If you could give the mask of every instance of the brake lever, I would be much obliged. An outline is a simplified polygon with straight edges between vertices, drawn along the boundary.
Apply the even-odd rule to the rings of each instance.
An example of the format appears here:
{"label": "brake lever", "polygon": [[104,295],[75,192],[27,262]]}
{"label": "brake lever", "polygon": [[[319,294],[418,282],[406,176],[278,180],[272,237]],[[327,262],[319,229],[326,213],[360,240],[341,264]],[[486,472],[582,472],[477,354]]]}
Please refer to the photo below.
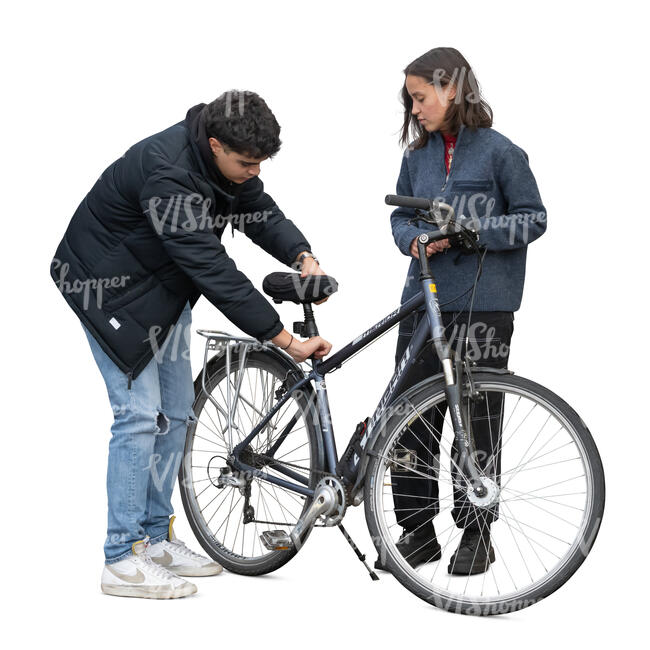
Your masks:
{"label": "brake lever", "polygon": [[437,221],[431,217],[429,212],[416,207],[415,212],[416,216],[408,220],[408,225],[411,225],[418,221],[422,221],[431,225],[439,227],[439,225]]}
{"label": "brake lever", "polygon": [[460,250],[464,253],[471,253],[476,252],[476,243],[479,239],[479,235],[474,228],[468,228],[454,218],[442,223],[431,216],[431,212],[416,208],[415,211],[416,216],[408,220],[408,226],[420,221],[435,226],[444,234],[448,234],[448,238],[452,246]]}
{"label": "brake lever", "polygon": [[455,231],[449,235],[449,238],[451,245],[459,249],[464,253],[471,253],[476,252],[476,248],[479,236],[474,228],[469,228],[454,220],[447,225]]}

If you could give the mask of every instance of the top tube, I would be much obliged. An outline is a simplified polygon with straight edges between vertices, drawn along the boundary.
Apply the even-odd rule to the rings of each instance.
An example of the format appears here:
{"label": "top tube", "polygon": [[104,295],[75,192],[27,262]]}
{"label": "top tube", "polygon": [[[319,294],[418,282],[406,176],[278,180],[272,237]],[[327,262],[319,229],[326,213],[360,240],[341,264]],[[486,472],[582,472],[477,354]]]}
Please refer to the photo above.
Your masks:
{"label": "top tube", "polygon": [[375,340],[398,322],[402,320],[423,304],[425,299],[424,293],[421,291],[399,307],[353,340],[328,359],[316,365],[314,370],[321,375],[323,375],[336,369],[349,358],[358,351]]}

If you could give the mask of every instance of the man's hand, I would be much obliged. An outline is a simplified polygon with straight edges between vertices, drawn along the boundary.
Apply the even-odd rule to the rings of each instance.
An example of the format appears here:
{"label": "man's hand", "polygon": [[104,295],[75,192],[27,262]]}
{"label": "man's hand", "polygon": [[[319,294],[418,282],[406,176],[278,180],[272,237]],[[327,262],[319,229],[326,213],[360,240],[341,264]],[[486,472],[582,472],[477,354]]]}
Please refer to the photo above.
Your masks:
{"label": "man's hand", "polygon": [[309,275],[326,275],[324,271],[320,267],[318,263],[315,259],[311,257],[306,257],[303,262],[301,269],[301,279]]}
{"label": "man's hand", "polygon": [[[317,261],[312,257],[305,257],[302,263],[301,270],[301,279],[309,275],[327,275],[320,267]],[[330,297],[327,297],[322,300],[313,304],[321,304],[326,301]],[[298,255],[296,259],[296,264],[300,256],[304,252],[309,252],[307,251],[303,251]]]}
{"label": "man's hand", "polygon": [[309,358],[313,354],[316,359],[321,359],[331,352],[332,344],[319,336],[312,337],[304,341],[301,341],[291,335],[285,330],[284,330],[271,340],[276,345],[282,348],[297,362],[302,362]]}
{"label": "man's hand", "polygon": [[[448,239],[443,239],[429,244],[426,249],[426,253],[427,257],[431,256],[432,254],[441,252],[447,248],[450,248],[451,246]],[[417,242],[418,238],[416,237],[412,242],[410,248],[410,253],[415,259],[419,259],[419,256]]]}
{"label": "man's hand", "polygon": [[321,359],[331,352],[332,344],[319,336],[309,338],[305,341],[299,341],[294,339],[287,351],[295,361],[300,362],[305,361],[313,354],[316,359]]}

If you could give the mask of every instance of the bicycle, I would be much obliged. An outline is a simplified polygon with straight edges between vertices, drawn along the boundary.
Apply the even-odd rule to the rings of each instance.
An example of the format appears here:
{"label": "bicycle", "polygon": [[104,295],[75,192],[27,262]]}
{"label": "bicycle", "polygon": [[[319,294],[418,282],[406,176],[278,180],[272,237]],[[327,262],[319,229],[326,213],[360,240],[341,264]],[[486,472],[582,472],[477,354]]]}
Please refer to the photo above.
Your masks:
{"label": "bicycle", "polygon": [[[417,209],[415,219],[437,228],[418,236],[421,291],[324,361],[311,359],[311,370],[305,370],[272,343],[210,330],[196,330],[206,338],[203,369],[195,381],[195,422],[188,428],[184,460],[179,471],[182,502],[193,532],[207,553],[231,572],[253,576],[275,571],[295,556],[315,526],[338,526],[373,579],[379,579],[341,524],[348,507],[365,503],[365,515],[374,545],[386,568],[411,592],[435,606],[458,613],[485,615],[514,611],[532,605],[561,587],[583,562],[595,542],[604,511],[605,485],[602,463],[591,434],[578,414],[562,399],[543,386],[504,370],[478,367],[466,358],[452,360],[442,324],[436,286],[426,258],[426,245],[445,238],[466,252],[480,253],[478,233],[455,219],[451,206],[426,199],[388,195],[385,202]],[[325,377],[424,304],[426,309],[372,416],[358,425],[342,457],[338,457],[332,426]],[[392,496],[397,478],[402,486],[405,479],[436,481],[440,491],[435,516],[442,557],[413,567],[396,547],[402,537]],[[454,525],[449,512],[461,494],[479,523],[492,514],[489,534],[496,561],[474,574],[459,576],[444,568],[462,531]],[[266,277],[263,289],[277,302],[288,300],[303,305],[304,320],[294,323],[294,333],[309,337],[319,334],[311,306],[338,289],[332,277],[274,273]],[[409,368],[425,345],[433,345],[444,371],[400,393],[400,387]],[[427,463],[400,442],[405,432],[415,428],[440,450],[438,462]],[[481,456],[472,439],[481,421],[490,428],[491,451]]]}

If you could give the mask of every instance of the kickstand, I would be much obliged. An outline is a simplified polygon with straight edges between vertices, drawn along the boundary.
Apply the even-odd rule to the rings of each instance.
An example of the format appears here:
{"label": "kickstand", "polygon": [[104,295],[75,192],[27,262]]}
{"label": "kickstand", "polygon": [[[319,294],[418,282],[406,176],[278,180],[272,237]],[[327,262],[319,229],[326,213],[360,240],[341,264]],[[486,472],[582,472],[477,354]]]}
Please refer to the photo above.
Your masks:
{"label": "kickstand", "polygon": [[372,580],[379,580],[379,578],[375,572],[369,567],[365,561],[365,555],[362,554],[342,524],[338,523],[338,527],[346,540],[352,548],[356,554],[359,560],[363,563],[369,574]]}

